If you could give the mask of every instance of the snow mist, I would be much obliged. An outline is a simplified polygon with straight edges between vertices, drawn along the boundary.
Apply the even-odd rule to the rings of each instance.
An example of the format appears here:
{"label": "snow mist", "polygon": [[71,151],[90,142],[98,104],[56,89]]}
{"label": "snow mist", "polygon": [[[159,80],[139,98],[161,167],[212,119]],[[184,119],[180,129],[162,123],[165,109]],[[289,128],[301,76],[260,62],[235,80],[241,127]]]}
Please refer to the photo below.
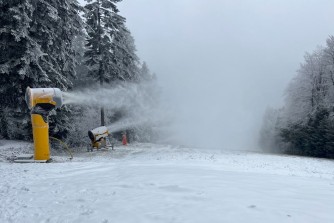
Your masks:
{"label": "snow mist", "polygon": [[64,92],[63,95],[64,104],[71,104],[92,107],[96,107],[97,111],[101,107],[103,107],[111,113],[118,111],[122,111],[122,116],[116,121],[108,125],[108,121],[106,116],[107,126],[110,130],[110,132],[116,132],[139,126],[149,126],[154,127],[165,118],[164,112],[160,109],[158,96],[159,94],[156,85],[150,82],[146,82],[144,83],[120,83],[111,85],[107,85],[103,87],[96,85],[90,88],[82,89],[70,92]]}
{"label": "snow mist", "polygon": [[[91,106],[101,106],[105,107],[109,109],[113,109],[128,108],[133,107],[133,101],[141,102],[145,102],[146,97],[145,92],[140,89],[140,85],[136,84],[116,84],[118,85],[107,86],[103,87],[95,86],[91,88],[81,89],[76,91],[70,92],[64,92],[63,95],[64,104],[73,104]],[[141,103],[135,103],[140,105]]]}

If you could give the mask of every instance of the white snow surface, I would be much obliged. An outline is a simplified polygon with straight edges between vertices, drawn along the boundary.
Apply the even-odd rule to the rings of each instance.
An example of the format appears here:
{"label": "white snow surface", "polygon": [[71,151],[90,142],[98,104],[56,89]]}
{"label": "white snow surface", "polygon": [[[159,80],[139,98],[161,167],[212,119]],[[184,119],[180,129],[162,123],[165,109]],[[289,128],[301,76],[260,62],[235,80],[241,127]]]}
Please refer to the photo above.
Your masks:
{"label": "white snow surface", "polygon": [[53,156],[54,162],[45,164],[32,163],[28,164],[10,163],[7,158],[23,152],[32,152],[31,143],[0,140],[0,222],[102,222],[133,223],[144,222],[190,222],[244,222],[251,223],[268,222],[272,223],[291,222],[309,223],[313,222],[334,223],[334,161],[330,160],[265,154],[248,152],[237,152],[187,148],[167,145],[140,144],[116,147],[114,151],[78,152],[71,162],[64,156]]}

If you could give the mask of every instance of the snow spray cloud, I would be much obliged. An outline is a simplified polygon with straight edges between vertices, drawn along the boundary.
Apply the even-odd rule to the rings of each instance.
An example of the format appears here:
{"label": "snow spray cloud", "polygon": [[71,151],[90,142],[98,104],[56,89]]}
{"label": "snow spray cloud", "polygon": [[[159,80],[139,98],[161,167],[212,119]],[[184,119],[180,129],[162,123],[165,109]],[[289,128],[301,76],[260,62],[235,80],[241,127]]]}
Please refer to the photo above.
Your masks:
{"label": "snow spray cloud", "polygon": [[118,84],[114,85],[102,87],[96,85],[91,88],[83,89],[77,91],[71,92],[64,92],[63,95],[64,100],[64,104],[71,104],[91,106],[102,106],[109,109],[117,109],[126,108],[130,109],[135,104],[139,106],[145,106],[145,104],[139,102],[143,102],[147,96],[145,92],[141,90],[141,85],[135,84]]}
{"label": "snow spray cloud", "polygon": [[140,126],[148,126],[155,127],[161,124],[162,120],[166,120],[167,109],[161,109],[159,101],[159,94],[157,86],[152,82],[145,82],[143,83],[119,83],[111,85],[107,85],[103,87],[96,85],[90,88],[82,89],[71,92],[64,92],[63,94],[64,104],[70,104],[86,106],[99,108],[102,106],[109,111],[122,111],[122,117],[114,122],[109,126],[110,132],[116,132]]}

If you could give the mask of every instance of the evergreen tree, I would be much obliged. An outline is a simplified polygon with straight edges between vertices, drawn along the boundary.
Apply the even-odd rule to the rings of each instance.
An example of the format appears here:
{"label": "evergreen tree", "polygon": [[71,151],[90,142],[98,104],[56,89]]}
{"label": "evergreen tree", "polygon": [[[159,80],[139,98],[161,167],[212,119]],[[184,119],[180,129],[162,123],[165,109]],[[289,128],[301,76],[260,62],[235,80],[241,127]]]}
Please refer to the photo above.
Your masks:
{"label": "evergreen tree", "polygon": [[279,131],[277,127],[277,124],[279,120],[280,110],[271,108],[267,108],[263,118],[261,130],[260,131],[259,144],[264,150],[272,152],[279,152],[280,148],[278,147],[279,143]]}
{"label": "evergreen tree", "polygon": [[[59,1],[45,0],[21,0],[19,1],[0,1],[1,24],[0,29],[0,45],[2,52],[9,52],[5,54],[1,54],[0,65],[0,85],[1,83],[0,94],[2,95],[0,103],[1,121],[5,125],[6,133],[2,129],[0,133],[7,138],[26,139],[31,135],[31,131],[27,131],[30,127],[30,115],[24,100],[25,91],[28,86],[33,87],[58,87],[65,91],[72,86],[69,77],[74,75],[75,55],[72,46],[72,40],[80,29],[81,21],[78,14],[79,6],[76,0],[63,0]],[[67,116],[66,112],[59,114],[55,120],[57,121],[56,126],[57,134],[64,136],[68,130],[70,123]]]}
{"label": "evergreen tree", "polygon": [[313,117],[310,118],[307,124],[299,123],[292,124],[287,127],[282,129],[280,134],[285,142],[290,143],[285,152],[292,154],[312,156],[321,157],[334,158],[334,148],[333,150],[334,134],[333,122],[329,116],[330,112],[326,109],[320,108]]}
{"label": "evergreen tree", "polygon": [[[57,87],[64,91],[71,89],[73,85],[71,79],[75,78],[76,54],[74,50],[73,41],[81,31],[82,24],[81,19],[78,13],[81,9],[76,0],[64,0],[60,1],[46,0],[38,1],[32,18],[32,27],[30,32],[31,34],[41,47],[45,55],[41,59],[41,65],[51,81],[52,85],[50,83],[45,87]],[[71,108],[68,106],[63,106],[62,110],[53,111],[50,116],[50,134],[59,138],[64,138],[72,128],[71,120]]]}
{"label": "evergreen tree", "polygon": [[141,67],[139,73],[140,71],[140,77],[142,80],[146,80],[147,81],[152,79],[153,75],[151,73],[150,69],[148,67],[147,63],[144,61]]}
{"label": "evergreen tree", "polygon": [[[120,63],[115,49],[118,49],[121,36],[120,32],[125,26],[125,18],[117,14],[118,10],[115,3],[122,1],[120,0],[85,0],[89,3],[85,7],[86,28],[88,36],[87,43],[87,50],[85,54],[87,60],[87,64],[90,68],[89,75],[99,81],[101,86],[105,83],[109,83],[116,80],[125,80],[120,74],[118,64]],[[104,114],[104,109],[102,106],[101,111],[101,125],[105,125]]]}
{"label": "evergreen tree", "polygon": [[74,86],[72,87],[77,88],[81,88],[89,86],[93,81],[92,77],[88,76],[88,67],[85,63],[85,59],[84,54],[85,52],[86,36],[85,32],[83,32],[75,38],[73,42],[73,47],[74,45],[75,52],[77,52],[76,59],[78,63],[75,69],[77,76],[76,78],[72,80]]}
{"label": "evergreen tree", "polygon": [[113,50],[117,59],[116,62],[117,60],[118,73],[121,80],[132,81],[140,81],[139,65],[140,65],[139,59],[137,55],[136,54],[136,48],[134,39],[131,34],[129,30],[124,26],[121,26],[121,27],[118,33],[117,33],[113,47]]}
{"label": "evergreen tree", "polygon": [[0,47],[1,51],[0,58],[0,114],[2,125],[0,132],[1,135],[8,139],[26,139],[30,137],[30,117],[28,109],[24,100],[24,96],[27,86],[33,86],[36,84],[48,84],[50,80],[43,70],[40,63],[40,59],[44,54],[36,41],[30,34],[32,16],[34,9],[33,2],[29,0],[15,1],[10,1],[2,0],[0,3]]}

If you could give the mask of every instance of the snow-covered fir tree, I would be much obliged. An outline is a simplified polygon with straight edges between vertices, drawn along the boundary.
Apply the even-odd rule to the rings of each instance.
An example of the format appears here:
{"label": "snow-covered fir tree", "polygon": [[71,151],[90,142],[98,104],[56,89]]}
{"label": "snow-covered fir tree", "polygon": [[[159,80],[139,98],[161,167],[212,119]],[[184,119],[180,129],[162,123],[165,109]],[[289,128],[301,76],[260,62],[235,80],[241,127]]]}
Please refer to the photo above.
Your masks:
{"label": "snow-covered fir tree", "polygon": [[[71,81],[75,76],[76,55],[74,50],[73,41],[80,31],[81,31],[82,23],[79,13],[81,8],[76,0],[65,0],[61,1],[46,0],[42,1],[38,1],[36,5],[36,9],[34,12],[31,33],[42,48],[45,55],[41,59],[41,65],[53,84],[48,87],[57,87],[62,90],[66,91],[72,87],[72,83]],[[61,111],[53,111],[50,117],[50,134],[60,138],[66,137],[72,126],[71,121],[71,110],[69,106],[63,106]]]}
{"label": "snow-covered fir tree", "polygon": [[115,54],[118,70],[119,79],[129,81],[141,81],[139,70],[140,63],[139,58],[136,53],[136,48],[134,39],[131,34],[129,30],[124,26],[119,29],[119,31],[114,39],[115,43],[112,50],[113,50]]}
{"label": "snow-covered fir tree", "polygon": [[76,62],[75,57],[75,53],[73,45],[73,40],[81,30],[82,24],[79,14],[80,7],[76,0],[64,0],[60,1],[48,0],[44,0],[36,2],[31,25],[30,33],[40,46],[45,54],[41,59],[41,65],[55,86],[67,91],[67,88],[72,85],[70,80],[75,74],[75,68]]}
{"label": "snow-covered fir tree", "polygon": [[102,83],[108,83],[114,80],[118,80],[123,78],[119,74],[119,68],[117,67],[118,61],[114,50],[120,37],[119,30],[124,28],[125,18],[117,14],[118,10],[115,3],[122,1],[120,0],[87,0],[88,3],[85,7],[86,29],[88,36],[85,55],[87,59],[86,62],[91,67],[89,75],[94,77]]}
{"label": "snow-covered fir tree", "polygon": [[[1,54],[0,69],[1,99],[1,103],[0,107],[2,128],[1,135],[7,138],[15,138],[22,139],[29,138],[31,134],[30,127],[30,115],[24,100],[24,95],[26,87],[58,87],[65,91],[71,87],[70,77],[76,76],[74,71],[75,61],[75,52],[73,51],[72,40],[79,31],[81,26],[81,20],[78,12],[80,8],[77,0],[64,0],[60,1],[46,0],[23,0],[19,1],[0,1],[1,14],[0,29],[0,44],[2,52],[9,52],[6,54]],[[68,115],[69,111],[66,107],[63,112],[59,113],[51,124],[51,133],[61,137],[65,136],[70,126]]]}
{"label": "snow-covered fir tree", "polygon": [[30,117],[28,109],[24,100],[24,96],[26,88],[35,84],[40,84],[45,85],[51,82],[43,70],[40,63],[40,59],[44,55],[40,46],[30,34],[32,16],[35,9],[31,0],[23,0],[21,1],[0,1],[0,48],[2,53],[0,55],[0,111],[1,127],[0,134],[4,137],[10,139],[25,139],[29,138],[30,132]]}
{"label": "snow-covered fir tree", "polygon": [[[131,65],[132,61],[138,61],[137,57],[130,58],[135,54],[131,54],[125,44],[129,42],[129,38],[128,31],[125,26],[125,18],[119,15],[116,4],[122,0],[87,0],[88,3],[85,7],[86,29],[88,35],[87,44],[86,43],[87,50],[85,54],[87,64],[90,68],[88,75],[99,81],[101,86],[105,83],[110,83],[119,80],[124,81],[129,80],[134,76],[126,69],[125,63]],[[101,125],[105,125],[105,112],[103,106],[101,109]]]}
{"label": "snow-covered fir tree", "polygon": [[144,61],[141,66],[140,71],[139,70],[141,80],[148,81],[154,79],[154,75],[151,72],[146,62]]}

